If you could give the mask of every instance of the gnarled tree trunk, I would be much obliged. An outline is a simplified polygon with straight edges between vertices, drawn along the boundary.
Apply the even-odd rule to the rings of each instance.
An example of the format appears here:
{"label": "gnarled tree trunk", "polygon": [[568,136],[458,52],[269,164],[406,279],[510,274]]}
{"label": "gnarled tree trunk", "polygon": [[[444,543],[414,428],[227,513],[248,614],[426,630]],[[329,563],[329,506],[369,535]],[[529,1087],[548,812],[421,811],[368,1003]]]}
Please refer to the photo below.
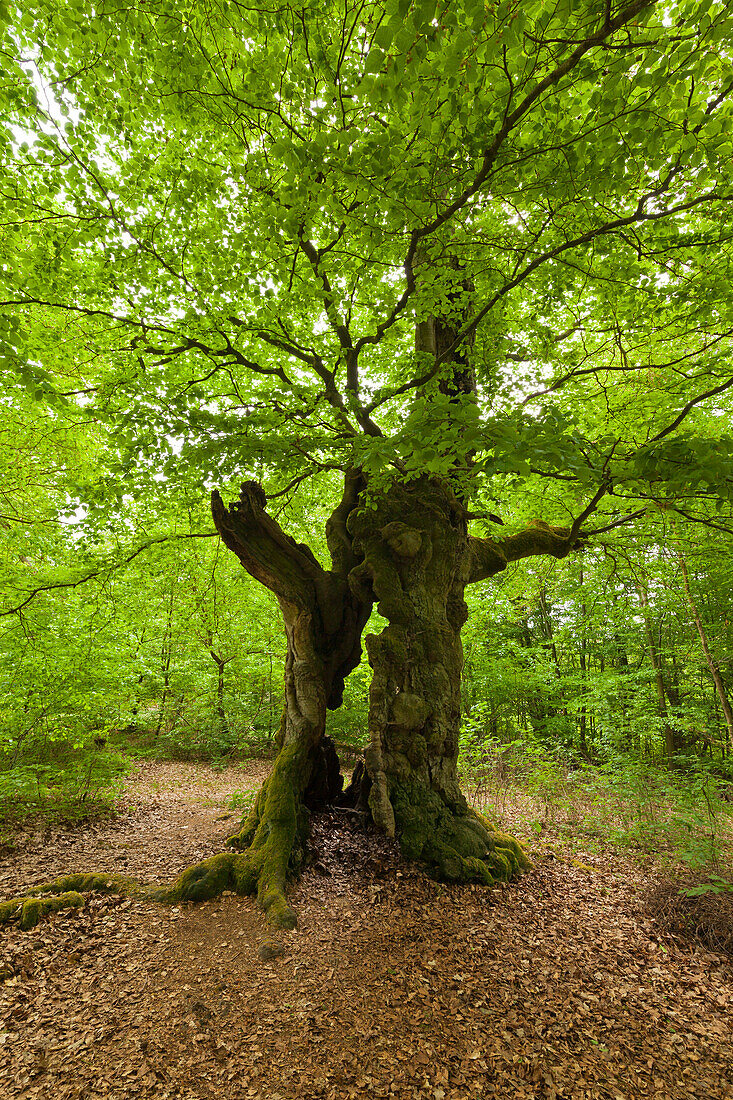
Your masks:
{"label": "gnarled tree trunk", "polygon": [[365,482],[355,470],[346,474],[344,496],[326,526],[333,569],[324,570],[307,547],[292,540],[265,511],[266,498],[258,483],[245,483],[238,501],[226,509],[216,492],[211,503],[214,519],[222,538],[252,576],[276,593],[283,614],[287,637],[284,708],[278,737],[280,753],[240,831],[230,839],[231,849],[188,868],[166,887],[147,886],[103,872],[63,876],[0,905],[0,924],[19,916],[22,927],[31,928],[44,913],[83,903],[82,890],[105,890],[168,901],[203,901],[227,889],[256,895],[274,925],[293,928],[297,920],[286,899],[286,885],[305,860],[309,808],[336,798],[342,787],[335,747],[325,735],[326,711],[341,704],[345,678],[360,661],[362,633],[375,599],[388,624],[380,635],[366,638],[373,679],[370,693],[369,744],[347,794],[369,811],[376,826],[397,839],[405,856],[423,861],[443,880],[487,882],[508,878],[529,863],[520,845],[469,808],[458,786],[457,766],[462,658],[460,632],[466,618],[465,586],[502,571],[510,561],[539,553],[563,557],[580,542],[574,529],[554,528],[538,521],[519,533],[499,541],[468,536],[466,509],[447,483],[428,478],[393,485],[375,499],[361,500]]}
{"label": "gnarled tree trunk", "polygon": [[369,807],[374,822],[390,836],[396,836],[406,857],[423,860],[443,879],[489,883],[507,878],[529,863],[517,841],[495,830],[485,819],[469,808],[459,786],[457,772],[461,677],[463,661],[460,633],[468,615],[463,593],[467,584],[499,572],[511,560],[541,552],[563,557],[573,544],[568,532],[539,524],[501,543],[468,536],[466,508],[445,483],[425,478],[407,484],[396,484],[374,506],[353,512],[348,522],[355,548],[365,559],[350,575],[355,592],[372,592],[379,612],[389,623],[379,636],[367,636],[366,645],[373,676],[370,694],[369,739],[363,772],[352,784],[352,795]]}
{"label": "gnarled tree trunk", "polygon": [[[346,475],[344,497],[328,523],[327,535],[334,569],[325,571],[306,545],[294,542],[265,511],[266,497],[256,482],[244,483],[239,499],[226,509],[218,493],[212,495],[212,515],[224,543],[235,553],[247,571],[276,595],[283,616],[287,640],[284,707],[277,739],[280,750],[271,773],[239,833],[229,840],[232,847],[242,850],[242,857],[228,864],[235,888],[245,891],[257,890],[258,899],[274,924],[291,927],[296,920],[284,897],[287,878],[300,868],[306,855],[308,808],[331,801],[340,793],[342,784],[338,759],[332,742],[325,736],[326,712],[341,705],[345,678],[361,660],[361,633],[371,610],[371,601],[356,595],[349,586],[347,576],[355,561],[344,519],[356,504],[362,483],[358,474],[352,472]],[[210,888],[200,875],[191,879],[192,894],[183,879],[198,869],[191,868],[178,884],[183,896],[194,900]]]}
{"label": "gnarled tree trunk", "polygon": [[501,542],[468,536],[466,508],[446,482],[431,478],[400,482],[363,500],[364,480],[353,470],[346,477],[344,496],[326,528],[333,569],[325,572],[307,547],[290,539],[264,511],[264,493],[254,482],[243,485],[241,497],[227,512],[216,493],[212,512],[222,538],[252,576],[276,593],[284,617],[288,642],[285,673],[285,706],[279,735],[280,755],[240,833],[231,840],[249,863],[234,872],[236,889],[257,888],[259,900],[276,924],[293,924],[295,919],[285,900],[285,879],[304,861],[308,807],[337,797],[341,783],[335,751],[325,733],[326,710],[340,705],[345,678],[361,659],[360,636],[375,601],[388,624],[380,635],[365,640],[374,678],[370,689],[369,744],[346,796],[362,806],[381,830],[397,839],[405,856],[426,862],[443,880],[487,882],[510,877],[529,862],[519,845],[469,808],[459,786],[457,772],[462,656],[460,633],[467,617],[465,586],[503,570],[509,561],[539,553],[563,558],[578,541],[571,532],[538,522]]}

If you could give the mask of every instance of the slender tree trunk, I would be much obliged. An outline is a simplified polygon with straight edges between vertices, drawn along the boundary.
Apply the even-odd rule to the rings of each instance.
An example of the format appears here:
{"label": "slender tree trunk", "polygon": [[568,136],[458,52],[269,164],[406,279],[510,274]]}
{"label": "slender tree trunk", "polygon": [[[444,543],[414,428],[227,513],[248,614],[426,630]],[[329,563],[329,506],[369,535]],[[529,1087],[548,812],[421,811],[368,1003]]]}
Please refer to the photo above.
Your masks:
{"label": "slender tree trunk", "polygon": [[[555,717],[557,713],[556,709],[552,704],[547,702],[545,690],[539,686],[525,692],[523,696],[524,705],[520,719],[522,723],[528,722],[534,734],[541,738],[546,738],[549,733],[549,720]],[[527,652],[526,667],[534,673],[535,669],[535,661],[533,651],[536,643],[529,625],[528,617],[525,613],[519,633],[519,642]]]}
{"label": "slender tree trunk", "polygon": [[216,709],[219,722],[219,733],[223,735],[227,733],[228,729],[228,723],[224,706],[224,670],[226,665],[231,658],[227,659],[222,658],[213,648],[209,648],[209,653],[217,668],[217,702]]}
{"label": "slender tree trunk", "polygon": [[639,583],[637,589],[643,614],[648,649],[654,672],[655,685],[657,696],[659,713],[663,726],[666,756],[670,767],[676,754],[680,747],[676,733],[670,721],[667,705],[667,686],[665,680],[663,668],[657,646],[655,642],[647,592],[643,584]]}
{"label": "slender tree trunk", "polygon": [[628,688],[623,679],[629,675],[629,663],[625,645],[618,630],[614,630],[611,640],[611,664],[618,674],[617,698],[622,720],[622,732],[620,744],[622,751],[632,751],[632,733],[628,710]]}
{"label": "slender tree trunk", "polygon": [[163,691],[160,700],[158,718],[153,741],[157,741],[162,731],[165,714],[165,709],[168,700],[170,679],[170,672],[172,657],[172,647],[174,592],[172,584],[168,606],[167,622],[161,650],[161,668],[163,679]]}
{"label": "slender tree trunk", "polygon": [[711,675],[727,728],[729,748],[733,749],[733,711],[718,667],[712,655],[704,626],[690,588],[687,563],[681,548],[677,545],[676,552],[681,570],[686,599],[694,620],[703,653]]}
{"label": "slender tree trunk", "polygon": [[[582,693],[582,702],[579,712],[579,739],[582,756],[589,762],[592,758],[588,748],[587,739],[588,717],[588,674],[587,615],[587,607],[584,597],[580,603],[582,622],[582,634],[580,640],[579,662],[581,671]],[[579,575],[579,581],[582,592],[584,583],[584,572],[581,564]]]}
{"label": "slender tree trunk", "polygon": [[169,693],[171,656],[172,646],[170,635],[166,635],[164,639],[163,646],[161,653],[161,661],[163,680],[163,689],[159,705],[159,710],[154,739],[156,742],[159,737],[162,730]]}

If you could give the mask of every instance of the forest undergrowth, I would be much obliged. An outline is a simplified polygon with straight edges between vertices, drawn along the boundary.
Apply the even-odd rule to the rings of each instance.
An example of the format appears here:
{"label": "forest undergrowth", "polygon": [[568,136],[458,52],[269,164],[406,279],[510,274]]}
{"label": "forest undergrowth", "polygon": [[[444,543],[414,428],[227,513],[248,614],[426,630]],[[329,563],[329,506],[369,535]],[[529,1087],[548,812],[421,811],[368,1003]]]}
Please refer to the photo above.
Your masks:
{"label": "forest undergrowth", "polygon": [[[464,744],[460,763],[462,785],[472,805],[500,826],[525,838],[534,848],[562,858],[575,858],[579,852],[623,851],[668,880],[670,894],[679,894],[682,906],[704,893],[710,912],[733,897],[733,783],[701,759],[684,760],[678,769],[617,755],[601,765],[582,763],[523,740],[505,746]],[[40,761],[0,770],[0,851],[11,852],[29,832],[58,825],[69,827],[114,816],[119,810],[127,774],[141,762],[167,758],[167,749],[149,738],[128,745],[124,740],[83,749],[63,745]],[[254,759],[265,763],[275,755],[272,744],[262,743],[233,754],[204,761],[215,771],[247,775]],[[231,794],[228,808],[244,815],[254,800],[255,792],[242,787]],[[345,770],[357,758],[359,748],[348,743],[338,746]]]}
{"label": "forest undergrowth", "polygon": [[570,766],[562,758],[531,746],[517,745],[500,753],[477,753],[464,755],[463,782],[473,806],[530,839],[531,846],[549,856],[575,865],[589,852],[613,861],[617,853],[625,853],[642,869],[657,879],[649,892],[649,910],[663,928],[733,954],[733,786],[702,761],[685,761],[686,767],[672,770],[640,761],[618,758],[603,765]]}

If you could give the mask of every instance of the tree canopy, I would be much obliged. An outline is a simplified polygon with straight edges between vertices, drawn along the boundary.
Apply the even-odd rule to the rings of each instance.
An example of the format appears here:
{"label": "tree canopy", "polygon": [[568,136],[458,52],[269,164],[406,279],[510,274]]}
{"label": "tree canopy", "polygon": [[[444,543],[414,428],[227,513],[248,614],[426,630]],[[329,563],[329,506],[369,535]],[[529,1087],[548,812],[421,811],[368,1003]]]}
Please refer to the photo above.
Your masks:
{"label": "tree canopy", "polygon": [[[733,381],[729,367],[730,299],[731,12],[725,3],[433,3],[262,5],[212,3],[97,6],[87,20],[82,8],[41,4],[6,9],[2,200],[5,369],[54,417],[99,424],[110,480],[95,487],[109,516],[115,480],[126,493],[159,477],[210,483],[263,475],[272,493],[300,478],[357,464],[373,476],[396,465],[403,476],[442,475],[462,464],[468,492],[503,499],[519,487],[530,510],[572,520],[597,507],[601,528],[659,503],[697,508],[700,495],[730,492],[730,442],[721,413]],[[442,385],[469,348],[479,402]],[[437,315],[447,332],[414,337]]]}

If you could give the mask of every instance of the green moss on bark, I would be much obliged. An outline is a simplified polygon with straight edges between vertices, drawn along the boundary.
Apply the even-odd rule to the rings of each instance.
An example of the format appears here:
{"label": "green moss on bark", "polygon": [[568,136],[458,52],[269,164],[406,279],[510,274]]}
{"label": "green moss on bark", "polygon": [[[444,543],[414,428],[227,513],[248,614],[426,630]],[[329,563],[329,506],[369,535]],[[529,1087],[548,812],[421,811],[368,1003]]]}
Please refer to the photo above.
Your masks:
{"label": "green moss on bark", "polygon": [[51,894],[59,895],[68,891],[114,893],[128,896],[141,895],[145,892],[145,888],[139,883],[129,877],[106,873],[92,872],[88,873],[76,873],[62,876],[50,882],[34,888],[28,891],[31,896]]}
{"label": "green moss on bark", "polygon": [[252,835],[247,851],[236,858],[234,868],[235,888],[240,892],[251,892],[256,881],[258,901],[273,926],[291,929],[297,923],[294,912],[287,903],[285,892],[288,879],[299,872],[305,860],[308,831],[308,813],[301,799],[304,784],[307,780],[305,761],[307,749],[300,741],[282,748],[260,800],[256,820],[247,819],[243,831],[246,837]]}
{"label": "green moss on bark", "polygon": [[20,918],[20,926],[24,931],[36,926],[42,917],[51,912],[56,912],[66,908],[79,908],[83,907],[85,900],[81,893],[74,891],[66,891],[57,896],[29,898],[23,903]]}
{"label": "green moss on bark", "polygon": [[27,896],[0,903],[0,924],[6,923],[18,917],[20,929],[29,930],[38,924],[42,917],[49,913],[68,908],[79,908],[84,905],[85,899],[78,891],[65,891],[56,896]]}
{"label": "green moss on bark", "polygon": [[258,902],[274,927],[295,928],[296,918],[286,899],[287,881],[299,872],[305,859],[308,830],[308,813],[300,798],[304,784],[306,747],[300,742],[285,746],[278,756],[271,774],[265,782],[239,833],[229,838],[228,845],[240,851],[216,855],[184,871],[174,883],[152,893],[157,901],[201,901],[221,894],[224,889],[231,889],[240,894],[257,893]]}
{"label": "green moss on bark", "polygon": [[44,915],[67,908],[78,908],[84,905],[83,894],[93,892],[114,893],[126,896],[145,896],[146,888],[131,878],[112,874],[91,872],[69,874],[28,890],[26,895],[0,903],[0,926],[17,918],[22,929],[26,930],[36,926]]}
{"label": "green moss on bark", "polygon": [[496,881],[507,881],[532,865],[525,852],[516,840],[494,829],[487,820],[474,812],[463,801],[449,805],[436,791],[419,781],[414,780],[402,783],[391,783],[390,798],[395,814],[397,839],[406,858],[423,861],[440,879],[456,882],[477,882],[489,885]]}
{"label": "green moss on bark", "polygon": [[230,853],[223,853],[208,858],[184,870],[173,883],[167,886],[151,889],[150,896],[157,901],[172,903],[177,902],[201,902],[218,896],[232,885],[232,863],[236,857]]}

